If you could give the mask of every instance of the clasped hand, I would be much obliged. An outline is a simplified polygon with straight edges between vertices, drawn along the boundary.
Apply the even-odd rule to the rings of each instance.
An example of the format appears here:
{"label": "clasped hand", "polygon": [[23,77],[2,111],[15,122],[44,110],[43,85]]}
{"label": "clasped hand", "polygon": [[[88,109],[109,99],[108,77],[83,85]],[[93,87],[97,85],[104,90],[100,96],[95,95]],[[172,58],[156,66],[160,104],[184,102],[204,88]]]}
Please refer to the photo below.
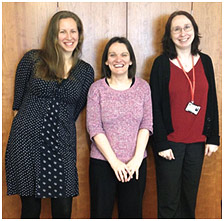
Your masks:
{"label": "clasped hand", "polygon": [[142,160],[136,159],[138,158],[133,157],[127,164],[124,163],[118,159],[116,159],[116,161],[111,164],[112,169],[113,169],[118,180],[122,182],[129,182],[133,177],[134,173],[136,173],[136,179],[140,178],[139,177],[139,168],[141,164]]}

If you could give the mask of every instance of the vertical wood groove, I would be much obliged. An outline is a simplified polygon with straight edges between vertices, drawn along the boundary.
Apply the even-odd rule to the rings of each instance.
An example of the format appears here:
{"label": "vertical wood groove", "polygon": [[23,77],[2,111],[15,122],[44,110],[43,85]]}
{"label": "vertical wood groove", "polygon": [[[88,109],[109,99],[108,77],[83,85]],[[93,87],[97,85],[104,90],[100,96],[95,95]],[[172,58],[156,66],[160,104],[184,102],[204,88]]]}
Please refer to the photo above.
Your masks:
{"label": "vertical wood groove", "polygon": [[128,10],[129,2],[126,2],[126,38],[128,38],[129,22],[127,21],[129,21],[128,16],[129,18],[129,13],[128,15],[129,11]]}

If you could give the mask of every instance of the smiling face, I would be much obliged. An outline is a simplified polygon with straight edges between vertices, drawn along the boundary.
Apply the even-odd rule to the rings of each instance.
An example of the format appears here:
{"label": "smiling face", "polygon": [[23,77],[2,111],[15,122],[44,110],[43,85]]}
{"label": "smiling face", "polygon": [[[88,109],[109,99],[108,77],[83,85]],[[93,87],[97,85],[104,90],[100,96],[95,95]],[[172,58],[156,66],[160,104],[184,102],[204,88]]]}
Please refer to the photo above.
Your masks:
{"label": "smiling face", "polygon": [[129,65],[133,64],[132,63],[130,59],[130,54],[125,44],[116,42],[109,47],[108,53],[107,60],[104,64],[108,65],[111,71],[111,75],[127,75],[128,77],[128,71]]}
{"label": "smiling face", "polygon": [[173,18],[171,25],[171,38],[176,48],[181,49],[191,49],[191,45],[195,37],[194,30],[193,26],[191,22],[186,16],[182,15],[177,15],[177,16]]}
{"label": "smiling face", "polygon": [[73,18],[66,18],[64,19],[60,19],[59,24],[58,40],[58,44],[60,45],[64,52],[71,53],[74,51],[78,43],[79,38],[79,34],[76,22],[75,21]]}

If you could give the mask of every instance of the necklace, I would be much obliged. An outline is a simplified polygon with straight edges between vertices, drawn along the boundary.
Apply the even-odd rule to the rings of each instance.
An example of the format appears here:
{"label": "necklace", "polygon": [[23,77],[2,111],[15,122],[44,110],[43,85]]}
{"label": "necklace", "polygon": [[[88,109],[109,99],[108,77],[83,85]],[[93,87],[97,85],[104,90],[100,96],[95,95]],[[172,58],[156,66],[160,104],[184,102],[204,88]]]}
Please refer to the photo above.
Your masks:
{"label": "necklace", "polygon": [[[182,68],[183,67],[186,72],[189,72],[191,70],[192,66],[190,63],[190,62],[185,63],[187,62],[184,63],[182,60],[182,62],[180,66],[180,58],[179,60],[178,56],[177,58],[178,64],[179,62],[180,67]],[[181,67],[181,66],[182,65],[183,66]],[[193,56],[192,55],[192,57],[193,57]]]}

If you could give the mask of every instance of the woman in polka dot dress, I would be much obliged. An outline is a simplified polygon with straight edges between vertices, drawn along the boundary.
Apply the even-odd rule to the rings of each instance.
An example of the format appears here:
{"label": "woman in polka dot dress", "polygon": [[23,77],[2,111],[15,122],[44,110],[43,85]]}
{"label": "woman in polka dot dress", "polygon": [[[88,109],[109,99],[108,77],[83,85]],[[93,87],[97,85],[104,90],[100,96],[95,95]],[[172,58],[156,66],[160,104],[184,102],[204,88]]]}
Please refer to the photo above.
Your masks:
{"label": "woman in polka dot dress", "polygon": [[19,194],[22,202],[22,211],[21,218],[40,218],[41,198],[51,198],[52,212],[52,218],[70,218],[72,205],[72,197],[79,195],[78,184],[78,178],[76,164],[76,133],[75,122],[79,114],[85,105],[89,87],[94,82],[94,73],[93,69],[90,65],[79,58],[83,41],[83,26],[78,16],[71,12],[67,11],[60,11],[53,16],[48,27],[45,43],[42,50],[31,50],[24,55],[19,64],[16,71],[15,90],[13,109],[17,114],[14,118],[6,151],[6,163],[7,195]]}

